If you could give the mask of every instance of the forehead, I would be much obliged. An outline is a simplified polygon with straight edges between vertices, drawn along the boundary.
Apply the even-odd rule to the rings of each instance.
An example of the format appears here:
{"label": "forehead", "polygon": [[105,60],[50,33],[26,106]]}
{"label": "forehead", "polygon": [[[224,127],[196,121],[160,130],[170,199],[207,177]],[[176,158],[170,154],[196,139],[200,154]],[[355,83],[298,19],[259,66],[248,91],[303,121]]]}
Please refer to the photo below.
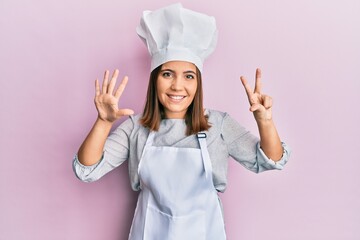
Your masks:
{"label": "forehead", "polygon": [[191,71],[196,72],[196,67],[193,63],[184,61],[170,61],[163,64],[161,69],[170,69],[176,71]]}

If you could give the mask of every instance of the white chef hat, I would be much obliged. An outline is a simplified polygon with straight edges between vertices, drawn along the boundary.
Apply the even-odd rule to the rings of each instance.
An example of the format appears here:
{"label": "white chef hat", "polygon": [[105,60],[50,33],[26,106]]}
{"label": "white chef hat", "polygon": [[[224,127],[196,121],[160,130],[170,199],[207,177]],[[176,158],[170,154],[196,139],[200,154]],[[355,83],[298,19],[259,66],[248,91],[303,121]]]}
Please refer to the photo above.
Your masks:
{"label": "white chef hat", "polygon": [[137,33],[147,46],[149,52],[151,56],[151,71],[162,64],[169,61],[185,61],[193,63],[202,71],[203,65],[203,61],[214,51],[217,41],[217,31],[215,18],[210,16],[183,8],[181,4],[177,3],[154,11],[144,11],[140,21],[140,25],[136,29]]}

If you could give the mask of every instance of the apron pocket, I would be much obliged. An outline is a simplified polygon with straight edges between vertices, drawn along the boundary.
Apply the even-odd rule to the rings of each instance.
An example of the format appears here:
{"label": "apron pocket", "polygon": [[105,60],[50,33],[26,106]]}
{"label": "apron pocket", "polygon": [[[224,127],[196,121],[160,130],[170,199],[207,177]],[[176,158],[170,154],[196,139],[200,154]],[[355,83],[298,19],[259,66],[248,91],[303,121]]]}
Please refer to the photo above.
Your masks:
{"label": "apron pocket", "polygon": [[162,212],[158,209],[156,207],[148,206],[146,216],[145,226],[144,233],[144,240],[206,240],[205,223],[205,213],[203,212],[191,213],[191,215],[179,216],[171,216],[167,214]]}

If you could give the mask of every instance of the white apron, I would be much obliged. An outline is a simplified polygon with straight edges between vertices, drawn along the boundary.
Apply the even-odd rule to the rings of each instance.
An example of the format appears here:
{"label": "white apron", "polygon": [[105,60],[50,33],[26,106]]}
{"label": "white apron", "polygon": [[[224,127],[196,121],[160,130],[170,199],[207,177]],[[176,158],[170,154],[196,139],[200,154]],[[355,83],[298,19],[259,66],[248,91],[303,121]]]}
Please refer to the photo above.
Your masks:
{"label": "white apron", "polygon": [[138,168],[141,190],[138,200],[132,225],[129,236],[129,240],[225,240],[226,238],[222,213],[216,189],[214,187],[212,177],[212,169],[206,143],[206,133],[199,133],[198,138],[200,145],[200,149],[191,148],[161,147],[152,146],[155,133],[150,131]]}

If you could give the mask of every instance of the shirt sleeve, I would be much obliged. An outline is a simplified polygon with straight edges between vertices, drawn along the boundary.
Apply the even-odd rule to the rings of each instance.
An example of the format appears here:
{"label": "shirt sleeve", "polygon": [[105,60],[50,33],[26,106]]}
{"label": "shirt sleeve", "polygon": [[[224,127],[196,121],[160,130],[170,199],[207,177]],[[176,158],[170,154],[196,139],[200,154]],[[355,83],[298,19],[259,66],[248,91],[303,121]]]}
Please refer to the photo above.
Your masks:
{"label": "shirt sleeve", "polygon": [[248,131],[236,121],[226,114],[223,120],[222,129],[222,136],[228,148],[229,155],[238,162],[242,165],[249,170],[253,172],[258,173],[268,170],[276,169],[281,170],[287,162],[289,158],[291,150],[285,143],[282,143],[283,149],[283,153],[282,158],[278,161],[274,161],[267,157],[266,155],[260,147],[259,138],[255,136]]}
{"label": "shirt sleeve", "polygon": [[111,133],[106,140],[101,159],[95,164],[90,166],[86,166],[80,163],[76,154],[73,160],[73,169],[76,176],[81,180],[85,182],[92,182],[97,180],[112,170],[119,166],[128,159],[129,153],[129,136],[133,128],[133,122],[131,118],[130,118],[124,122]]}

